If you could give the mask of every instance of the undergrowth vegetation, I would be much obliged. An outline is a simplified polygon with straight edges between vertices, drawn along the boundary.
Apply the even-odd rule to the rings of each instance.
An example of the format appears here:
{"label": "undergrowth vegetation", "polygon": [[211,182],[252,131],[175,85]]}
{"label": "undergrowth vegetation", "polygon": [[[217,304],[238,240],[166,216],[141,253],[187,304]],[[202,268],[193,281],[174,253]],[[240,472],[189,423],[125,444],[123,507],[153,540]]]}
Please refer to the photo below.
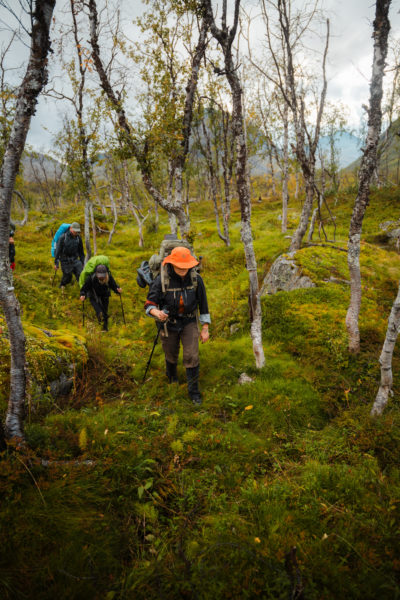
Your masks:
{"label": "undergrowth vegetation", "polygon": [[[381,191],[374,194],[365,221],[362,251],[363,300],[360,321],[362,348],[359,356],[349,356],[344,321],[349,299],[348,275],[345,250],[353,197],[343,197],[331,207],[336,216],[336,240],[307,247],[297,253],[296,262],[317,287],[262,298],[265,368],[255,369],[249,330],[247,283],[237,206],[232,218],[232,247],[226,249],[218,238],[208,205],[191,204],[195,251],[202,256],[212,322],[210,342],[200,348],[203,405],[194,408],[187,397],[184,370],[179,366],[180,384],[166,385],[162,349],[157,345],[146,383],[142,379],[156,331],[143,309],[146,292],[136,285],[136,268],[156,250],[168,229],[166,218],[158,232],[147,232],[144,248],[139,249],[137,232],[131,221],[122,217],[110,246],[105,234],[98,236],[98,252],[110,256],[112,274],[122,288],[126,327],[123,323],[120,300],[114,294],[110,301],[110,332],[101,333],[90,306],[85,306],[85,327],[76,282],[60,294],[58,274],[52,287],[51,233],[62,221],[83,220],[82,210],[72,205],[55,216],[32,211],[27,226],[16,231],[15,291],[23,307],[30,371],[53,377],[52,343],[61,359],[73,350],[80,358],[71,392],[54,400],[43,385],[42,394],[31,395],[25,427],[28,446],[16,452],[9,448],[0,460],[1,598],[46,600],[97,599],[287,599],[302,587],[306,600],[400,598],[399,513],[400,484],[398,467],[400,458],[399,357],[394,356],[395,394],[382,419],[371,420],[369,413],[380,380],[378,359],[400,273],[399,255],[381,240],[378,223],[392,218],[398,194]],[[252,221],[260,280],[278,255],[287,251],[289,242],[279,231],[279,202],[266,200],[254,203]],[[7,397],[7,369],[3,369],[2,411]],[[295,226],[301,208],[292,205],[289,221]],[[6,331],[2,331],[1,359],[6,366]],[[241,386],[237,380],[243,371],[254,380]]]}

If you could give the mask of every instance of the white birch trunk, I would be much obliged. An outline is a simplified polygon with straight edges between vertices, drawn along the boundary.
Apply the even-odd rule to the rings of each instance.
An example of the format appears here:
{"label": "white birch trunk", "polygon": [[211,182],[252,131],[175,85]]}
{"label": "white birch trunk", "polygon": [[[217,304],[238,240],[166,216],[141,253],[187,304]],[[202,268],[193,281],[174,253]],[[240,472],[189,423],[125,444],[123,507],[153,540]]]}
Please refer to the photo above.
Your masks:
{"label": "white birch trunk", "polygon": [[1,167],[0,178],[0,302],[6,318],[9,335],[11,358],[10,381],[10,392],[5,424],[5,433],[8,438],[23,438],[23,416],[26,386],[25,365],[25,338],[22,325],[20,306],[14,292],[12,273],[9,266],[8,255],[8,248],[11,204],[15,181],[31,120],[40,93],[47,80],[47,58],[50,47],[49,30],[56,0],[36,0],[32,17],[31,47],[29,60],[25,76],[19,88],[13,124]]}
{"label": "white birch trunk", "polygon": [[113,217],[113,222],[111,231],[110,231],[107,243],[109,245],[111,242],[116,229],[116,227],[118,220],[118,216],[117,207],[114,199],[114,195],[112,185],[109,186],[109,192],[108,190],[109,195],[111,210]]}
{"label": "white birch trunk", "polygon": [[233,115],[233,129],[237,145],[236,168],[236,183],[241,212],[241,236],[244,248],[246,263],[246,268],[249,274],[249,301],[252,344],[257,368],[264,367],[265,359],[262,341],[262,315],[258,281],[257,266],[251,228],[251,202],[247,163],[247,149],[243,115],[242,96],[242,91],[236,68],[233,62],[232,51],[232,44],[236,34],[238,21],[240,0],[235,0],[235,23],[230,29],[226,27],[225,16],[222,20],[222,29],[218,29],[215,23],[211,4],[211,0],[205,0],[204,5],[206,17],[211,31],[223,50],[225,71],[232,93]]}
{"label": "white birch trunk", "polygon": [[308,225],[312,209],[314,196],[314,190],[313,181],[306,181],[306,198],[303,207],[301,215],[299,224],[292,238],[289,251],[289,252],[298,251],[301,247],[302,240],[307,230]]}
{"label": "white birch trunk", "polygon": [[348,246],[348,263],[350,275],[351,296],[346,318],[346,323],[349,339],[349,352],[358,353],[360,349],[360,338],[358,321],[361,303],[360,244],[363,220],[369,200],[370,185],[377,163],[377,150],[381,128],[382,116],[381,104],[382,98],[382,85],[390,26],[388,15],[391,0],[376,0],[376,16],[374,22],[374,31],[373,35],[374,43],[372,74],[370,89],[370,97],[368,113],[368,128],[364,151],[362,156],[359,174],[359,190],[354,206],[350,226]]}
{"label": "white birch trunk", "polygon": [[90,218],[92,231],[93,247],[93,251],[94,255],[97,255],[97,242],[96,227],[94,215],[93,203],[91,203],[90,206]]}
{"label": "white birch trunk", "polygon": [[284,106],[283,117],[284,124],[283,137],[283,154],[282,177],[282,215],[281,232],[286,234],[287,230],[287,221],[288,199],[289,201],[288,192],[289,170],[289,159],[288,146],[289,142],[288,129],[288,107],[286,102]]}
{"label": "white birch trunk", "polygon": [[386,336],[381,353],[379,361],[381,366],[381,380],[379,389],[371,411],[371,416],[377,416],[381,415],[388,401],[389,395],[392,395],[392,385],[393,381],[392,364],[392,359],[394,350],[400,327],[400,287],[399,285],[398,293],[392,307],[388,322]]}

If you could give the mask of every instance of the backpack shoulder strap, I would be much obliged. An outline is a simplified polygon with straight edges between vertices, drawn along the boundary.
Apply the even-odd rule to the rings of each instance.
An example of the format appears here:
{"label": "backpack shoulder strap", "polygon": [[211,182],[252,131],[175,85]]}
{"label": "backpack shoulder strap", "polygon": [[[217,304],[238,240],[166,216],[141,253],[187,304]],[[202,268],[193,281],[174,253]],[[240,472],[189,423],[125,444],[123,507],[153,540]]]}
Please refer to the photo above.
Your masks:
{"label": "backpack shoulder strap", "polygon": [[196,269],[192,268],[190,272],[191,279],[193,287],[197,292],[198,282],[198,278],[197,276],[198,274]]}
{"label": "backpack shoulder strap", "polygon": [[160,271],[161,285],[162,292],[164,293],[168,290],[169,286],[170,279],[168,273],[168,269],[167,265],[161,265]]}

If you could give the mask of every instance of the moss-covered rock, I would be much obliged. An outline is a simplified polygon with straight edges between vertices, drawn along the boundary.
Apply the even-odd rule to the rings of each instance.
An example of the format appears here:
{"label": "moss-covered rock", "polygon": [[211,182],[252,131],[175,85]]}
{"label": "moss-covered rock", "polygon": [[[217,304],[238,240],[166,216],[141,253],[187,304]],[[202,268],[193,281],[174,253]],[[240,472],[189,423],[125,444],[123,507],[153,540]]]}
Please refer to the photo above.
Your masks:
{"label": "moss-covered rock", "polygon": [[[26,353],[29,378],[29,388],[33,398],[37,399],[48,393],[54,397],[68,393],[72,389],[75,375],[80,373],[88,357],[85,341],[83,337],[65,330],[53,330],[40,328],[28,323],[23,323],[26,339]],[[10,354],[8,332],[4,317],[0,317],[0,405],[3,410],[7,402],[9,386]]]}

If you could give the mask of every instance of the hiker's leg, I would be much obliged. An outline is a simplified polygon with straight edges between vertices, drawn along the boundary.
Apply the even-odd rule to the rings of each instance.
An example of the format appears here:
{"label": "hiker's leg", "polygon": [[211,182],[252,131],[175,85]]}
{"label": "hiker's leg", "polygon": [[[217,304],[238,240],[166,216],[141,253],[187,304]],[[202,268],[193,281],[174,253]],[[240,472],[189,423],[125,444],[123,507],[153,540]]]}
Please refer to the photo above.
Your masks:
{"label": "hiker's leg", "polygon": [[61,263],[62,274],[61,283],[60,281],[59,288],[64,287],[70,283],[72,278],[72,274],[69,265],[64,265]]}
{"label": "hiker's leg", "polygon": [[178,382],[177,367],[177,363],[172,363],[167,360],[166,361],[166,374],[168,378],[169,383],[173,383]]}
{"label": "hiker's leg", "polygon": [[183,349],[183,363],[186,369],[189,395],[194,404],[201,404],[201,394],[199,388],[199,350],[198,346],[199,342],[199,333],[197,323],[193,322],[185,326],[182,332],[181,337]]}
{"label": "hiker's leg", "polygon": [[197,322],[191,322],[184,327],[181,333],[181,340],[183,348],[183,364],[185,368],[190,368],[195,367],[199,365],[199,333],[198,329]]}
{"label": "hiker's leg", "polygon": [[180,337],[178,332],[174,331],[168,331],[168,337],[165,337],[163,330],[160,337],[163,349],[165,355],[166,365],[166,372],[169,382],[173,382],[178,381],[177,374],[177,365],[179,353],[179,341]]}
{"label": "hiker's leg", "polygon": [[83,269],[83,266],[80,260],[77,260],[74,264],[73,269],[73,273],[75,276],[76,280],[78,283],[79,285],[79,278],[81,273]]}
{"label": "hiker's leg", "polygon": [[89,300],[96,314],[97,318],[100,324],[103,320],[103,313],[102,306],[98,301],[98,300],[93,294],[89,292],[88,297]]}
{"label": "hiker's leg", "polygon": [[102,307],[103,317],[103,329],[104,331],[108,331],[108,319],[109,315],[108,314],[109,296],[104,297],[104,296],[100,298],[100,299]]}

